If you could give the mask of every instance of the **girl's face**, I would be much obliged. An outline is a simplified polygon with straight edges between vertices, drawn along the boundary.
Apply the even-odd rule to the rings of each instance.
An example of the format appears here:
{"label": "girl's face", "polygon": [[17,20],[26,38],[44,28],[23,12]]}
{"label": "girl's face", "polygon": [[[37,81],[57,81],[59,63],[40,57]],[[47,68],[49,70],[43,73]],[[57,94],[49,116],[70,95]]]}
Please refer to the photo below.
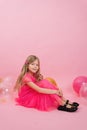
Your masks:
{"label": "girl's face", "polygon": [[37,58],[35,61],[30,64],[29,65],[28,67],[30,72],[34,74],[38,71],[39,67],[39,64]]}

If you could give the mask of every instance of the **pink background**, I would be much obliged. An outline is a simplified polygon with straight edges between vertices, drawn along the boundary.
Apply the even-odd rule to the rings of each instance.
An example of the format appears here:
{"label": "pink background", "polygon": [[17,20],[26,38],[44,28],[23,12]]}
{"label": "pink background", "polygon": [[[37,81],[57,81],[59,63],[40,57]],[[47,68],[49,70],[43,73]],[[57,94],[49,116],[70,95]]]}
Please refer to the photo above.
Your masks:
{"label": "pink background", "polygon": [[[0,0],[0,77],[11,76],[15,78],[19,75],[21,68],[24,63],[27,56],[32,54],[36,55],[40,58],[41,64],[41,72],[46,76],[52,77],[56,80],[59,85],[66,89],[71,86],[74,78],[81,75],[87,76],[87,0]],[[70,130],[77,129],[82,130],[82,129],[86,130],[87,128],[84,119],[85,111],[87,114],[87,108],[83,108],[85,109],[81,111],[82,113],[78,115],[78,113],[75,115],[69,115],[65,114],[65,118],[64,117],[64,113],[60,112],[59,116],[55,116],[59,113],[56,111],[51,113],[52,115],[44,113],[42,114],[43,118],[39,115],[37,119],[38,112],[30,110],[30,115],[33,111],[34,116],[31,115],[33,121],[36,126],[36,129],[41,130],[56,129],[60,128],[61,130],[65,129],[65,124],[67,130],[72,129]],[[7,130],[10,130],[14,128],[14,130],[23,129],[27,128],[33,130],[35,127],[32,122],[30,125],[26,122],[23,124],[25,116],[27,116],[29,112],[22,108],[18,109],[14,107],[4,106],[1,107],[2,114],[5,113],[3,117],[1,114],[1,119],[4,119],[9,116],[9,110],[7,110],[12,108],[11,114],[8,120],[8,124]],[[71,118],[67,116],[72,116],[71,120],[75,120],[74,121],[74,126],[70,121],[68,125],[64,120],[66,118],[66,121]],[[17,118],[19,120],[16,120],[16,115],[18,115],[18,113],[24,117]],[[2,130],[6,130],[6,126],[2,124]],[[1,124],[7,123],[7,121],[3,122],[5,120],[0,120]],[[46,122],[47,120],[54,121],[53,124]],[[40,126],[38,120],[45,120],[45,122],[42,121]],[[18,124],[20,119],[23,125],[23,126]],[[64,122],[59,122],[60,117]],[[45,117],[48,117],[46,121]],[[83,122],[82,127],[81,126],[82,121]],[[60,124],[58,126],[58,121]],[[76,97],[75,99],[79,100]],[[75,119],[77,119],[78,123],[77,122]],[[16,125],[13,123],[16,122]],[[78,119],[82,119],[81,121]],[[11,122],[12,120],[15,122]],[[75,127],[76,125],[77,123],[77,127]],[[79,126],[80,123],[80,128]]]}
{"label": "pink background", "polygon": [[0,75],[3,76],[17,76],[19,73],[24,62],[28,55],[32,54],[36,55],[40,58],[41,64],[41,70],[44,75],[52,77],[56,79],[59,83],[60,84],[64,85],[64,86],[69,84],[67,83],[71,83],[74,78],[81,75],[87,75],[87,4],[86,0],[52,0],[14,0],[16,1],[8,0],[0,0],[0,60]]}

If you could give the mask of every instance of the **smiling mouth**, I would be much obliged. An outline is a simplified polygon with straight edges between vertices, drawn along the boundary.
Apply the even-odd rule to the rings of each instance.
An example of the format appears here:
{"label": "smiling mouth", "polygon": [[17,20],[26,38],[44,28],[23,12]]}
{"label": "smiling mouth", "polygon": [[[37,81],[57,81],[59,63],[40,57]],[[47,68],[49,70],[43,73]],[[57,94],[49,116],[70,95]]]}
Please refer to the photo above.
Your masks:
{"label": "smiling mouth", "polygon": [[37,69],[32,69],[35,71],[37,71]]}

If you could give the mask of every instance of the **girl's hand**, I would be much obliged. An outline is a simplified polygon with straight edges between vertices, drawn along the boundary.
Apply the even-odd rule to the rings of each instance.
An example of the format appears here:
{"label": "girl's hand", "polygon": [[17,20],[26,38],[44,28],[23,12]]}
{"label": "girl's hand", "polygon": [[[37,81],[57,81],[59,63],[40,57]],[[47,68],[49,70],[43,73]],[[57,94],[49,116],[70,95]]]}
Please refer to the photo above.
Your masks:
{"label": "girl's hand", "polygon": [[39,81],[43,79],[43,75],[40,74],[38,80]]}
{"label": "girl's hand", "polygon": [[62,92],[59,90],[58,89],[56,94],[61,97],[63,96]]}
{"label": "girl's hand", "polygon": [[63,93],[61,89],[59,89],[59,93],[60,93],[62,97],[63,95]]}

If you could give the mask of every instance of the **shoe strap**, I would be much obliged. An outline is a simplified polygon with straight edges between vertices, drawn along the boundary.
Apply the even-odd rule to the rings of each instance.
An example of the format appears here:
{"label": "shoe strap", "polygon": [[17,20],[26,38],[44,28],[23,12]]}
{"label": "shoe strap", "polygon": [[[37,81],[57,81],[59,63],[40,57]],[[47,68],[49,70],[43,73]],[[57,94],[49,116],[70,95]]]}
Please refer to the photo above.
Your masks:
{"label": "shoe strap", "polygon": [[66,105],[70,104],[69,103],[69,100],[66,100],[65,106]]}

